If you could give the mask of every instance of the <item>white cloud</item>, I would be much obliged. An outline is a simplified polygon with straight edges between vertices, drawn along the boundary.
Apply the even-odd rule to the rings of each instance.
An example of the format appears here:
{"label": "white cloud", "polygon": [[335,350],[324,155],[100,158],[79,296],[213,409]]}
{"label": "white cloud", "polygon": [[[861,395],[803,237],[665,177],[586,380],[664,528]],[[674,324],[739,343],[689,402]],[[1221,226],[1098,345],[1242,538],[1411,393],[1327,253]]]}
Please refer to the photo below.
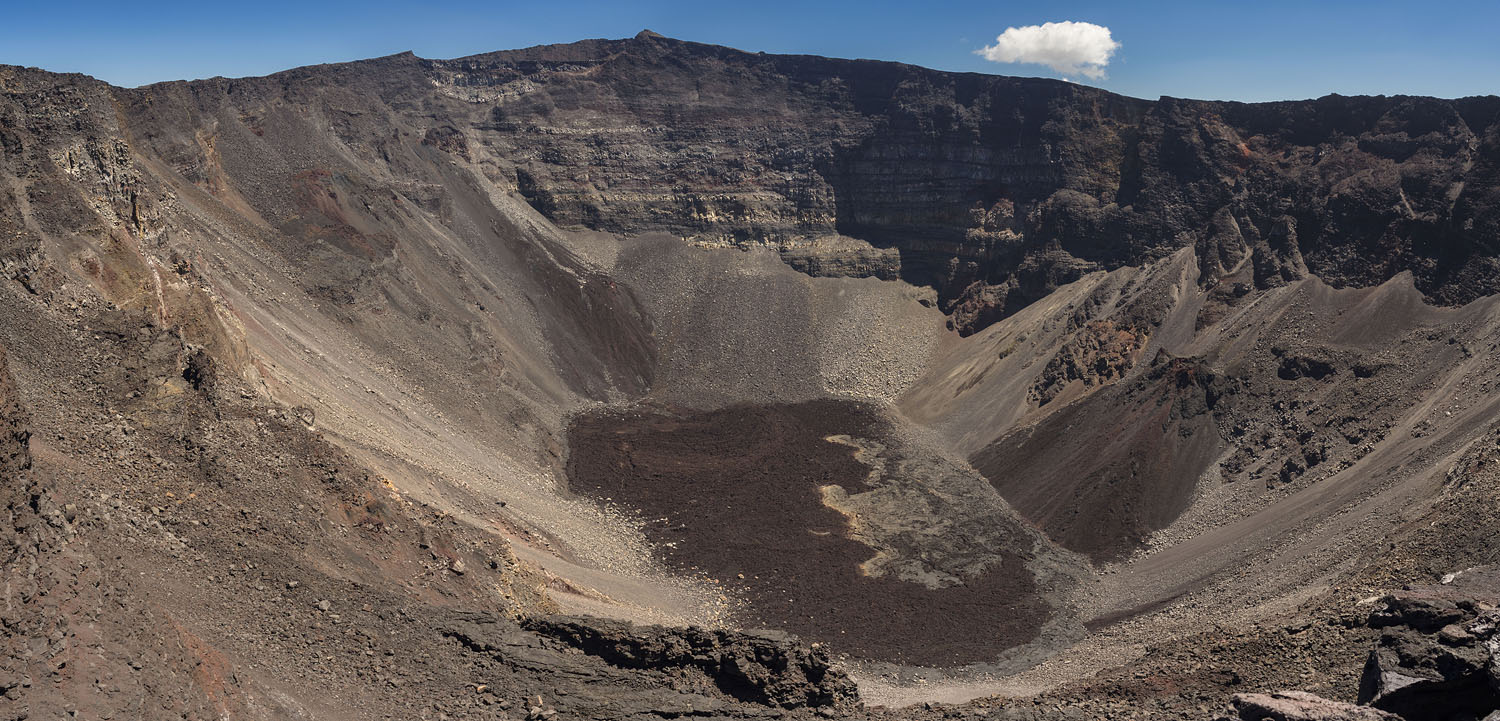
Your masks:
{"label": "white cloud", "polygon": [[1080,75],[1097,80],[1104,77],[1106,66],[1121,44],[1113,39],[1109,28],[1086,22],[1062,21],[1019,27],[1010,27],[998,36],[994,45],[988,46],[974,52],[991,61],[1002,63],[1028,63],[1046,65],[1061,74]]}

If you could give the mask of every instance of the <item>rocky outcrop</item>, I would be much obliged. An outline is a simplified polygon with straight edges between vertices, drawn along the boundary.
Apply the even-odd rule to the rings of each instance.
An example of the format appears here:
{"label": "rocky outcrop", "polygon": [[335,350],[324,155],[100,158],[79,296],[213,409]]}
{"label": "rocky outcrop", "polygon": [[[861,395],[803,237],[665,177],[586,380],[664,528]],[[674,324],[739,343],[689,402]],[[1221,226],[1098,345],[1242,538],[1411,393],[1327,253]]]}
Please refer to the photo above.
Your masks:
{"label": "rocky outcrop", "polygon": [[1500,612],[1491,604],[1469,599],[1449,599],[1437,594],[1397,594],[1383,600],[1383,608],[1370,616],[1370,626],[1384,629],[1378,645],[1370,654],[1361,680],[1359,701],[1415,721],[1479,718],[1500,710],[1500,628]]}
{"label": "rocky outcrop", "polygon": [[1231,702],[1235,715],[1223,717],[1224,721],[1235,719],[1242,721],[1398,721],[1400,717],[1369,707],[1329,700],[1309,693],[1297,691],[1285,691],[1270,693],[1235,694]]}
{"label": "rocky outcrop", "polygon": [[828,654],[816,645],[806,646],[787,634],[771,631],[750,632],[645,626],[593,618],[547,617],[530,620],[523,625],[527,630],[552,638],[617,667],[632,669],[694,669],[705,674],[725,693],[739,700],[791,709],[807,707],[853,707],[859,704],[858,689],[844,672],[832,666]]}
{"label": "rocky outcrop", "polygon": [[782,260],[799,271],[815,277],[873,277],[885,280],[895,280],[901,278],[902,262],[899,252],[890,248],[876,248],[865,242],[846,237],[835,237],[827,239],[820,239],[807,244],[786,248],[781,253]]}
{"label": "rocky outcrop", "polygon": [[549,693],[524,699],[527,718],[670,718],[708,715],[715,718],[772,717],[815,711],[826,717],[859,713],[861,706],[855,685],[842,671],[832,668],[825,652],[784,635],[645,626],[594,618],[554,616],[529,618],[520,622],[482,612],[450,612],[435,618],[435,630],[473,659],[490,668],[489,682],[474,685],[475,694],[490,701],[480,704],[508,709],[513,702],[502,698],[540,680]]}
{"label": "rocky outcrop", "polygon": [[1111,320],[1097,320],[1088,323],[1050,360],[1032,389],[1031,396],[1038,406],[1047,405],[1076,382],[1085,388],[1108,384],[1121,379],[1135,364],[1148,337],[1145,332],[1133,327],[1121,327]]}
{"label": "rocky outcrop", "polygon": [[[1458,721],[1500,718],[1500,612],[1492,602],[1500,575],[1494,567],[1480,567],[1449,577],[1443,585],[1412,588],[1381,598],[1379,607],[1364,622],[1381,633],[1365,664],[1358,688],[1358,705],[1329,700],[1303,691],[1237,694],[1232,699],[1233,714],[1222,719],[1293,721]],[[1457,585],[1447,585],[1460,576],[1464,576]]]}

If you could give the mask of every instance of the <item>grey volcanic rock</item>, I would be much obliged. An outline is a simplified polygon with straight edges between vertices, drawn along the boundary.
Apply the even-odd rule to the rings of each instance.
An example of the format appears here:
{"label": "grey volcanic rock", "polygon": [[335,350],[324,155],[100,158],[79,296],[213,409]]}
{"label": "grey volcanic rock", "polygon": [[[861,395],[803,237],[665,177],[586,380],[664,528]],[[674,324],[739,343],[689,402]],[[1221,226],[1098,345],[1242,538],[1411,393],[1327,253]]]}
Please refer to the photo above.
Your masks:
{"label": "grey volcanic rock", "polygon": [[[767,716],[817,709],[827,712],[856,713],[861,709],[857,689],[843,672],[832,667],[826,654],[783,634],[712,631],[699,628],[677,629],[579,617],[546,616],[529,619],[520,624],[485,613],[459,612],[436,619],[437,631],[467,652],[486,659],[518,676],[539,678],[552,687],[545,705],[526,699],[526,706],[558,712],[566,717],[615,718],[708,715],[725,718]],[[507,689],[497,686],[481,693],[505,693]]]}
{"label": "grey volcanic rock", "polygon": [[1402,717],[1372,708],[1325,699],[1309,693],[1297,691],[1285,691],[1266,694],[1236,694],[1231,701],[1235,714],[1234,718],[1244,721],[1396,721]]}
{"label": "grey volcanic rock", "polygon": [[569,617],[546,617],[529,620],[525,625],[528,630],[559,641],[621,668],[664,670],[677,668],[696,669],[711,678],[723,692],[740,700],[790,709],[809,707],[849,708],[859,704],[858,690],[845,673],[831,665],[828,654],[817,647],[801,646],[794,638],[783,633],[767,631],[750,633],[694,628],[678,629],[655,626],[636,627],[628,623]]}
{"label": "grey volcanic rock", "polygon": [[1477,718],[1500,709],[1500,675],[1496,674],[1500,649],[1500,615],[1491,604],[1470,599],[1453,599],[1419,593],[1394,595],[1384,600],[1384,607],[1370,616],[1371,626],[1384,629],[1377,647],[1371,651],[1361,680],[1359,700],[1363,703],[1398,714],[1410,720]]}

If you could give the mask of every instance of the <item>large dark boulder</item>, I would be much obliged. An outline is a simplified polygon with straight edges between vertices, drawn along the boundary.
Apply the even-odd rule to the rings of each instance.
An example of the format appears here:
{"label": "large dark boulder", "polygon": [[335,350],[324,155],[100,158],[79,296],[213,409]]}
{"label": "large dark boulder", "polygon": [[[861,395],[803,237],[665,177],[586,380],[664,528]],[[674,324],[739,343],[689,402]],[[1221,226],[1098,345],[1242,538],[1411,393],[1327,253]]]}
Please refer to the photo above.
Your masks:
{"label": "large dark boulder", "polygon": [[1443,721],[1479,718],[1500,709],[1500,682],[1495,654],[1500,648],[1500,611],[1482,602],[1415,595],[1398,595],[1386,598],[1381,609],[1371,615],[1369,625],[1383,629],[1378,645],[1370,653],[1361,680],[1359,702],[1394,713],[1412,721]]}

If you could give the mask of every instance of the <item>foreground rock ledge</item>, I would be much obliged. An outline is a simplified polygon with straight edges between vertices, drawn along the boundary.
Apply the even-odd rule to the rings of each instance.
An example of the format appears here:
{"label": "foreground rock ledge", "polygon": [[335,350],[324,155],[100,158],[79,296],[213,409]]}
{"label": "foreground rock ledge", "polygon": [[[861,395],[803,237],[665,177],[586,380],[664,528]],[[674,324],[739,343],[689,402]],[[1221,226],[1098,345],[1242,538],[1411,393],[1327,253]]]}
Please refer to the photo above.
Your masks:
{"label": "foreground rock ledge", "polygon": [[[523,629],[558,642],[619,668],[663,671],[675,669],[696,670],[708,677],[723,693],[738,700],[786,709],[807,708],[853,710],[861,706],[856,684],[841,670],[833,667],[826,652],[818,645],[807,646],[789,634],[773,631],[740,632],[693,627],[677,628],[575,616],[548,616],[523,620]],[[477,652],[502,652],[509,644],[497,635],[504,626],[485,614],[465,614],[449,623],[442,632]]]}
{"label": "foreground rock ledge", "polygon": [[1310,693],[1298,691],[1283,691],[1266,694],[1258,693],[1234,695],[1231,703],[1236,715],[1221,717],[1224,721],[1235,719],[1249,721],[1400,721],[1401,717],[1369,707],[1329,700]]}

